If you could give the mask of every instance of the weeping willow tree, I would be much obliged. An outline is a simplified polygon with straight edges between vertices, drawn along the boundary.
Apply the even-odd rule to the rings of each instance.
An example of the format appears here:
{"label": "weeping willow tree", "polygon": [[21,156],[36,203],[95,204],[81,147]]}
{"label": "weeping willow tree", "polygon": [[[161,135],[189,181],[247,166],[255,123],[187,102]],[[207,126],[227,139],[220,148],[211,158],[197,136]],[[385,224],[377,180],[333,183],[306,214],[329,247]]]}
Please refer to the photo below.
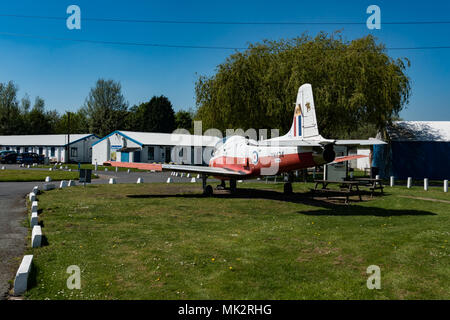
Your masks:
{"label": "weeping willow tree", "polygon": [[385,46],[379,43],[371,35],[347,42],[339,32],[331,34],[319,33],[314,39],[307,35],[288,40],[272,41],[250,44],[247,50],[230,55],[225,62],[218,66],[216,74],[210,77],[200,76],[196,83],[197,120],[203,120],[203,129],[214,128],[222,130],[229,128],[280,129],[280,133],[284,133],[290,128],[297,91],[303,83],[312,83],[319,128],[322,135],[329,138],[339,138],[351,136],[356,130],[367,136],[385,128],[399,113],[408,102],[411,90],[408,76],[404,73],[410,64],[408,58],[394,59],[388,56]]}

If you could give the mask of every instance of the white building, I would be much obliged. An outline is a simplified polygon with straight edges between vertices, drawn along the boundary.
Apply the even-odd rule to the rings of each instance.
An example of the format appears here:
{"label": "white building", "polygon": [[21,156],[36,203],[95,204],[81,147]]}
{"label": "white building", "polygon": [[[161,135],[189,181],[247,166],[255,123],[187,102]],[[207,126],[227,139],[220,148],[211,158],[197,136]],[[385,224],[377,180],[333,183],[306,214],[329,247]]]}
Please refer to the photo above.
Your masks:
{"label": "white building", "polygon": [[200,165],[208,163],[215,146],[220,139],[213,136],[200,136],[185,134],[174,134],[145,132],[115,131],[93,144],[93,149],[92,164],[102,164],[107,161],[129,162],[150,163],[167,163],[171,162],[175,163],[186,164]]}
{"label": "white building", "polygon": [[[65,134],[58,134],[56,135],[22,135],[0,136],[0,150],[12,150],[19,153],[28,152],[33,152],[48,157],[50,162],[61,162],[63,163],[68,161],[73,162],[85,162],[90,163],[92,158],[92,145],[101,138],[93,134],[71,134],[70,137]],[[68,153],[68,152],[70,152],[70,158]]]}

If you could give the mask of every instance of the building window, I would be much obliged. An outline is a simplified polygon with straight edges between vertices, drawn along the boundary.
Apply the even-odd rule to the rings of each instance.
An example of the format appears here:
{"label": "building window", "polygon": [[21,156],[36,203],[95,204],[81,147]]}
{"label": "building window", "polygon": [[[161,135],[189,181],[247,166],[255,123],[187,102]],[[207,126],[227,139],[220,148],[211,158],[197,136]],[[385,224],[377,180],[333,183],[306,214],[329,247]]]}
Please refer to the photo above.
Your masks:
{"label": "building window", "polygon": [[29,148],[28,147],[24,147],[24,151],[25,153],[28,152]]}
{"label": "building window", "polygon": [[152,160],[153,162],[154,158],[154,147],[148,147],[148,160]]}
{"label": "building window", "polygon": [[10,148],[8,147],[6,147],[6,150],[10,150]]}
{"label": "building window", "polygon": [[39,147],[39,155],[42,155],[43,153],[43,147]]}
{"label": "building window", "polygon": [[54,157],[55,155],[55,147],[51,147],[51,157]]}
{"label": "building window", "polygon": [[78,157],[78,149],[76,147],[72,147],[71,150],[71,157]]}

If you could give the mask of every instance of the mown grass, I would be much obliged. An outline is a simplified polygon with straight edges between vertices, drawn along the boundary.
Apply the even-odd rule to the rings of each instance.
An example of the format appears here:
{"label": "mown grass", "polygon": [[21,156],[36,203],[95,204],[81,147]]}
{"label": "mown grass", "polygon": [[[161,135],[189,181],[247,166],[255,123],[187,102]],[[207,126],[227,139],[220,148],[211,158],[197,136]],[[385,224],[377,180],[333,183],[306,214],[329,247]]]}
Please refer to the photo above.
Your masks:
{"label": "mown grass", "polygon": [[16,170],[12,170],[9,169],[5,170],[0,170],[0,182],[16,182],[39,181],[44,181],[47,176],[50,176],[54,181],[61,180],[77,180],[79,176],[79,172],[57,171],[47,171],[30,169]]}
{"label": "mown grass", "polygon": [[[446,203],[411,199],[401,197],[407,195],[449,200],[449,196],[437,190],[427,192],[398,187],[386,189],[386,195],[348,205],[334,204],[320,200],[313,200],[303,195],[314,184],[294,183],[295,197],[286,197],[280,194],[283,184],[263,183],[255,184],[245,183],[237,186],[245,189],[236,196],[218,195],[211,198],[202,197],[199,184],[94,185],[50,191],[38,196],[47,246],[27,250],[35,255],[36,282],[26,295],[28,299],[342,299],[450,299],[450,264],[448,242],[450,231],[450,204]],[[368,265],[378,265],[381,269],[381,290],[370,290],[365,286],[368,276],[366,272]],[[71,265],[78,265],[81,269],[81,290],[69,290],[66,286],[68,275],[65,270]]]}
{"label": "mown grass", "polygon": [[[78,170],[78,164],[63,164],[59,165],[53,164],[55,165],[39,165],[36,167],[41,168],[59,168],[62,166],[63,168],[67,167],[73,170]],[[106,167],[109,171],[115,171],[117,167],[99,165],[97,167],[98,171],[104,171]],[[136,172],[147,171],[145,170],[144,170],[133,168],[126,168],[118,167],[118,171],[128,171],[128,169],[132,172]],[[88,169],[95,170],[95,165],[90,164],[86,163],[82,163],[84,164],[80,164],[80,168],[83,169]]]}

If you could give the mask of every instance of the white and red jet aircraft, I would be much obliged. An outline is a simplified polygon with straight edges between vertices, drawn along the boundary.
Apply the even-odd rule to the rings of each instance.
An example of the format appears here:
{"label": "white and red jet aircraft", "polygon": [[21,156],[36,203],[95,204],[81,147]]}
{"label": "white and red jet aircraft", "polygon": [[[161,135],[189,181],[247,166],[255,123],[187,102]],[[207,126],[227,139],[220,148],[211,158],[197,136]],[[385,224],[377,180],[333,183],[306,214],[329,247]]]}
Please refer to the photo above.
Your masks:
{"label": "white and red jet aircraft", "polygon": [[[258,141],[240,136],[227,137],[217,143],[208,167],[204,166],[168,164],[146,164],[146,169],[151,169],[157,171],[172,171],[196,173],[201,174],[203,182],[203,187],[205,195],[211,195],[213,191],[212,187],[207,184],[207,176],[214,176],[222,181],[221,187],[225,187],[225,181],[230,180],[230,190],[235,191],[237,180],[249,179],[261,176],[288,173],[290,178],[284,189],[285,193],[292,193],[291,179],[293,171],[326,164],[346,161],[366,156],[357,155],[340,157],[336,158],[333,145],[369,145],[382,144],[386,143],[378,139],[360,140],[333,140],[325,139],[319,134],[311,84],[305,84],[299,87],[291,129],[286,135],[266,140]],[[113,166],[133,168],[142,168],[142,164],[117,162],[107,162]]]}

